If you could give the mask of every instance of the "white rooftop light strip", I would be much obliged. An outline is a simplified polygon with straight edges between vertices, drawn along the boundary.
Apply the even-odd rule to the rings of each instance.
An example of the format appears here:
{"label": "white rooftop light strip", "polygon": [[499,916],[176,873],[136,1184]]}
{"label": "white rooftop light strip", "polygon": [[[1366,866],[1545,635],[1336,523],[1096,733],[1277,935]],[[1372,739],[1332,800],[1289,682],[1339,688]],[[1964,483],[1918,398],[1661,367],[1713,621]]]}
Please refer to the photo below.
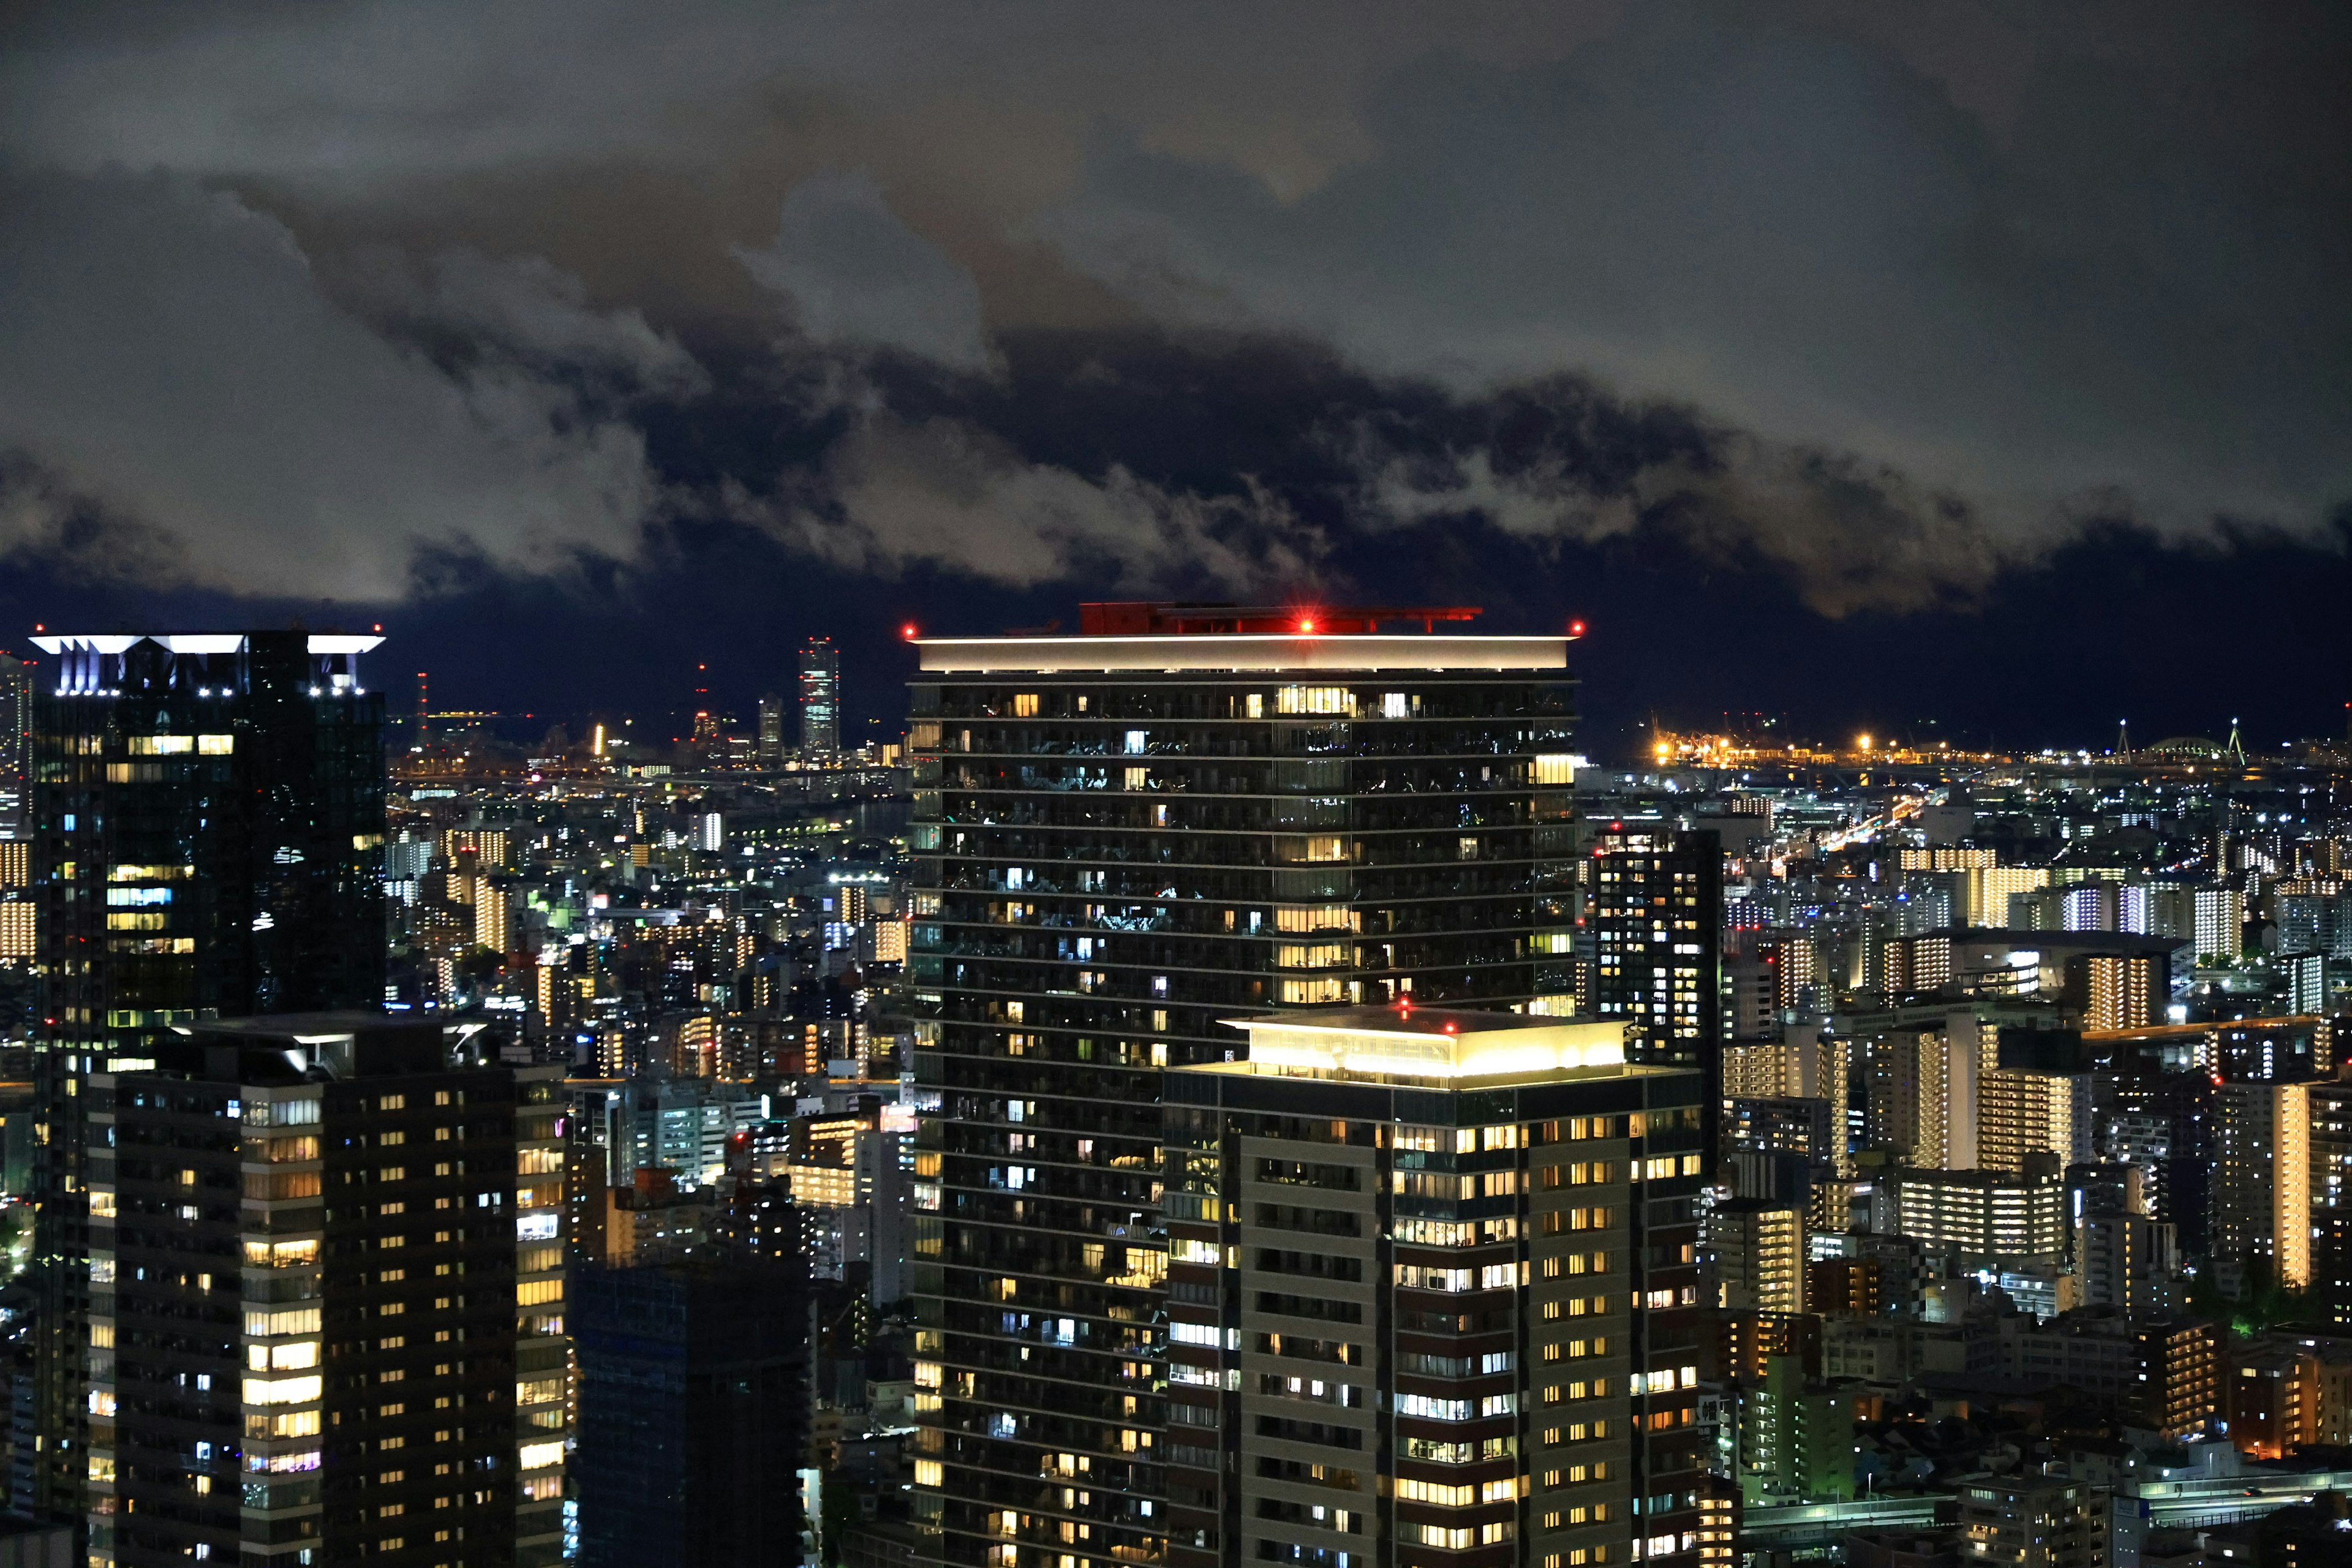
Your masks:
{"label": "white rooftop light strip", "polygon": [[1035,637],[918,638],[921,669],[933,672],[1201,671],[1565,669],[1568,638],[1557,636],[1486,636],[1256,634],[1160,634],[1156,635]]}
{"label": "white rooftop light strip", "polygon": [[1261,1068],[1328,1074],[1417,1078],[1436,1080],[1624,1065],[1623,1026],[1619,1023],[1549,1025],[1468,1032],[1314,1026],[1276,1019],[1233,1021],[1250,1035],[1249,1064]]}

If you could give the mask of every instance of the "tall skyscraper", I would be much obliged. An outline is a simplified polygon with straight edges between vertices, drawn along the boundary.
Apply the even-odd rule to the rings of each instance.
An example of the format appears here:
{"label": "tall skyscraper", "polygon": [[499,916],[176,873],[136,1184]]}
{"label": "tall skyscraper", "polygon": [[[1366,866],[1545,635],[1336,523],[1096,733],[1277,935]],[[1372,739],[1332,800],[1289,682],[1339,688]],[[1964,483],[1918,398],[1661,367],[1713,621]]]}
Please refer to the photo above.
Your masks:
{"label": "tall skyscraper", "polygon": [[773,692],[760,698],[757,711],[757,757],[763,766],[775,767],[782,759],[784,748],[785,705],[783,698]]}
{"label": "tall skyscraper", "polygon": [[514,1563],[519,1470],[560,1465],[561,1429],[551,1457],[517,1449],[516,1075],[500,1066],[455,1066],[439,1023],[394,1021],[379,1013],[297,1015],[193,1025],[148,1047],[153,1062],[86,1076],[83,1095],[110,1137],[89,1149],[89,1449],[74,1455],[88,1478],[89,1568],[175,1568],[195,1559],[275,1568],[357,1561],[410,1567]]}
{"label": "tall skyscraper", "polygon": [[801,749],[804,756],[818,758],[835,756],[840,752],[840,679],[838,653],[829,638],[811,637],[800,652],[799,693],[801,714]]}
{"label": "tall skyscraper", "polygon": [[908,978],[922,1008],[915,1070],[945,1104],[917,1156],[912,1289],[920,1309],[918,1377],[926,1392],[917,1500],[934,1560],[959,1563],[1149,1560],[1166,1544],[1165,1348],[1158,1323],[1168,1257],[1158,1228],[1160,1068],[1230,1058],[1243,1048],[1222,1019],[1270,1007],[1391,1002],[1569,1010],[1572,826],[1569,787],[1572,689],[1562,637],[1381,635],[1377,622],[1425,615],[1120,605],[1087,606],[1080,637],[925,639],[912,701],[917,879]]}
{"label": "tall skyscraper", "polygon": [[[1247,1018],[1247,1059],[1171,1070],[1167,1105],[1169,1407],[1165,1431],[1130,1425],[1135,1449],[1167,1465],[1170,1568],[1441,1562],[1428,1552],[1492,1552],[1468,1561],[1578,1563],[1625,1562],[1630,1539],[1646,1562],[1696,1561],[1708,1520],[1696,1385],[1701,1284],[1695,1210],[1706,1164],[1696,1072],[1627,1064],[1620,1026],[1396,1005]],[[1784,1266],[1801,1268],[1801,1246],[1791,1238]]]}
{"label": "tall skyscraper", "polygon": [[357,659],[381,638],[267,631],[259,634],[47,636],[34,639],[56,662],[40,669],[31,704],[31,832],[39,922],[41,1032],[35,1044],[38,1108],[35,1264],[43,1289],[34,1416],[45,1438],[23,1506],[44,1515],[80,1515],[85,1479],[84,1329],[90,1315],[82,1086],[90,1072],[142,1070],[170,1027],[215,1017],[381,1006],[386,967],[381,869],[383,822],[383,699],[362,685]]}
{"label": "tall skyscraper", "polygon": [[1653,825],[1612,824],[1594,835],[1589,866],[1587,917],[1591,925],[1596,963],[1593,993],[1596,1016],[1630,1023],[1629,1047],[1639,1060],[1696,1067],[1713,1087],[1721,1083],[1720,934],[1722,921],[1722,857],[1718,837],[1713,830],[1679,831]]}

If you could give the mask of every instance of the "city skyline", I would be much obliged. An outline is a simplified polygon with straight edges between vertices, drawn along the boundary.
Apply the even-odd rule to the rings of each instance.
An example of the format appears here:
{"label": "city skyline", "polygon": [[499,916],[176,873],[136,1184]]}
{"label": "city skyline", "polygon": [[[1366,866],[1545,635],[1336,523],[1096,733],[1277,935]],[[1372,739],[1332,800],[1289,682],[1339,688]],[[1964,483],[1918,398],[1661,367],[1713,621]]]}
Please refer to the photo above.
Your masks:
{"label": "city skyline", "polygon": [[0,624],[386,625],[436,654],[451,708],[669,714],[699,663],[748,710],[809,634],[840,640],[851,720],[897,720],[895,630],[1044,626],[1088,595],[1479,603],[1500,631],[1588,621],[1593,740],[1760,710],[1822,735],[1927,721],[2000,746],[2085,745],[2120,717],[2155,735],[2203,732],[2233,716],[2278,741],[2340,731],[2351,460],[2343,376],[2352,330],[2329,260],[2345,254],[2343,18],[2308,4],[2223,16],[2207,7],[1962,6],[1906,25],[1845,2],[1768,20],[1725,5],[1500,6],[1461,16],[1389,7],[1357,33],[1311,5],[1088,32],[1044,2],[883,35],[846,12],[797,24],[712,5],[559,28],[528,3],[494,26],[413,0],[272,12],[223,4],[142,28],[111,7],[20,8],[5,21],[7,189],[0,397]]}

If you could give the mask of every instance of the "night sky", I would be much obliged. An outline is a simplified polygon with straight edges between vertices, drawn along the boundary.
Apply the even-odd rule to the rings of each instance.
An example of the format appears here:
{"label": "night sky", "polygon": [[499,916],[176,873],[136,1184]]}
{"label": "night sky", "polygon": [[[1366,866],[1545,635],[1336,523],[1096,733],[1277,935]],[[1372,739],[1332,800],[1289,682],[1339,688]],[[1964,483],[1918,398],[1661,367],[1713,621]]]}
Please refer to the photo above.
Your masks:
{"label": "night sky", "polygon": [[968,5],[281,4],[0,7],[0,629],[18,651],[35,622],[96,629],[385,624],[378,678],[403,708],[428,668],[436,705],[675,728],[705,661],[713,701],[745,716],[811,633],[843,644],[850,716],[898,731],[905,621],[943,633],[1074,622],[1080,598],[1475,603],[1502,630],[1591,624],[1578,658],[1595,755],[1623,755],[1639,727],[1762,710],[1811,734],[1893,733],[2018,746],[2220,732],[2238,715],[2252,744],[2341,733],[2352,683],[2352,13],[2326,5]]}

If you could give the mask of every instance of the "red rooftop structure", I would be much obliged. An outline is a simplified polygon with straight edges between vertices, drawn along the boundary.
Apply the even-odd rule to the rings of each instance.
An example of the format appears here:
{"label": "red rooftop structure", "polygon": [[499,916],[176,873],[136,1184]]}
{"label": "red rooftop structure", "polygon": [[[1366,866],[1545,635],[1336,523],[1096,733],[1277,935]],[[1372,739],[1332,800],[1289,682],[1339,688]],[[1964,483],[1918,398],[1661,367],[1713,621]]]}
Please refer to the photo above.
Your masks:
{"label": "red rooftop structure", "polygon": [[1419,622],[1432,633],[1437,621],[1467,622],[1482,613],[1477,606],[1245,606],[1224,603],[1165,603],[1139,602],[1088,602],[1081,604],[1080,632],[1086,636],[1227,634],[1362,635],[1375,633],[1382,622]]}

